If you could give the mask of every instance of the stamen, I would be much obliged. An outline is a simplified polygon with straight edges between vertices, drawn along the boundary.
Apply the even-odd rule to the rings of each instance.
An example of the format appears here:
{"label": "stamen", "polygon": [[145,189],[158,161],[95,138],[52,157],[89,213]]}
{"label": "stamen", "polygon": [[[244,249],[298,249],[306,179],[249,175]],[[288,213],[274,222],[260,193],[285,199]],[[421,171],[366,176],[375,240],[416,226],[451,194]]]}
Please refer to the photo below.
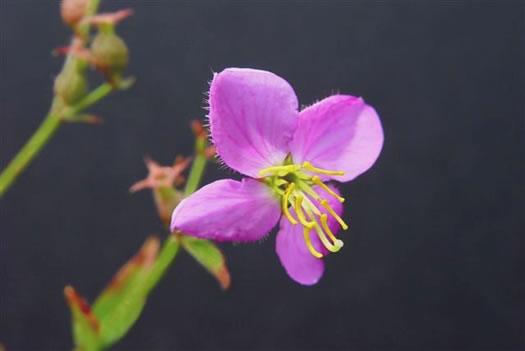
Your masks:
{"label": "stamen", "polygon": [[294,190],[295,186],[295,183],[290,183],[285,192],[284,197],[283,195],[282,208],[283,212],[287,218],[293,225],[297,225],[297,222],[291,215],[288,209],[288,201],[290,193]]}
{"label": "stamen", "polygon": [[345,174],[344,173],[343,171],[331,171],[318,168],[315,167],[311,165],[311,163],[307,161],[305,161],[302,165],[301,167],[309,171],[316,173],[330,175],[337,175],[341,176]]}
{"label": "stamen", "polygon": [[[322,215],[321,214],[321,212],[319,210],[308,197],[304,197],[303,199],[307,209],[309,208],[311,210],[318,216]],[[320,198],[319,200],[321,200]]]}
{"label": "stamen", "polygon": [[332,209],[328,203],[328,201],[323,199],[320,203],[332,216],[336,219],[343,229],[343,230],[347,230],[348,228],[347,224],[342,220],[336,212]]}
{"label": "stamen", "polygon": [[299,165],[287,165],[283,166],[276,166],[263,169],[259,171],[259,175],[262,176],[265,174],[275,172],[275,173],[279,173],[280,176],[284,176],[288,173],[297,171],[302,167]]}
{"label": "stamen", "polygon": [[309,251],[314,257],[319,258],[319,259],[323,257],[323,255],[316,250],[313,246],[311,242],[309,234],[310,234],[311,228],[309,228],[305,226],[303,231],[304,237],[305,242],[307,247]]}
{"label": "stamen", "polygon": [[330,242],[321,228],[315,218],[312,214],[307,208],[306,211],[308,215],[314,224],[315,229],[318,235],[318,236],[325,248],[334,253],[339,251],[342,246],[334,245]]}
{"label": "stamen", "polygon": [[330,188],[322,182],[319,176],[314,176],[312,179],[313,183],[314,183],[322,188],[328,193],[334,197],[341,203],[342,203],[346,200],[344,198],[340,196],[336,193]]}
{"label": "stamen", "polygon": [[314,226],[315,222],[308,222],[306,219],[302,210],[302,206],[303,196],[301,195],[297,195],[295,205],[295,210],[300,223],[304,226],[309,228],[310,229]]}
{"label": "stamen", "polygon": [[334,245],[335,246],[340,248],[343,247],[344,244],[342,240],[336,238],[334,234],[331,231],[327,224],[327,221],[328,217],[326,214],[322,214],[320,217],[321,223],[323,228],[325,232],[330,238],[333,241]]}
{"label": "stamen", "polygon": [[305,182],[299,180],[298,183],[299,188],[305,192],[313,198],[318,201],[320,201],[322,200],[320,196]]}

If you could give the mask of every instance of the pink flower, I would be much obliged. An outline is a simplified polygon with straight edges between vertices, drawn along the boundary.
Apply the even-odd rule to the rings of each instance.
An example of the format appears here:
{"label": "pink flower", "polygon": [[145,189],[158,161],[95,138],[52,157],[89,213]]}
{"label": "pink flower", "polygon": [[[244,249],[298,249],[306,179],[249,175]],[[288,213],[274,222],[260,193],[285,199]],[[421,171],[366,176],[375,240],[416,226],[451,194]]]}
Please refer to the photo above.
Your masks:
{"label": "pink flower", "polygon": [[171,228],[197,237],[225,241],[247,242],[261,239],[281,220],[276,242],[276,250],[282,264],[291,278],[304,285],[316,284],[324,272],[323,257],[330,252],[337,252],[344,244],[335,236],[339,228],[348,229],[341,217],[343,199],[336,188],[324,183],[330,181],[347,182],[369,169],[377,159],[383,145],[383,132],[379,118],[374,109],[359,98],[347,95],[334,95],[298,112],[298,101],[293,89],[284,79],[270,72],[250,69],[229,68],[215,75],[211,84],[209,117],[212,137],[217,153],[229,167],[249,177],[239,181],[229,179],[216,181],[204,187],[181,202],[172,215]]}

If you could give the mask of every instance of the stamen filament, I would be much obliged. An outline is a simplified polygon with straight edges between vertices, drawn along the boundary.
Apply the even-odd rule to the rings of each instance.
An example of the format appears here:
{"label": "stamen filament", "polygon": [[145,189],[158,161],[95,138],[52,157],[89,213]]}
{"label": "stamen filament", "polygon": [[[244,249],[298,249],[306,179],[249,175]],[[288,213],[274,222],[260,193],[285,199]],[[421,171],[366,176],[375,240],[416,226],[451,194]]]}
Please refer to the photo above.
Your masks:
{"label": "stamen filament", "polygon": [[294,225],[296,225],[297,221],[292,217],[288,209],[288,205],[289,197],[290,193],[294,190],[295,186],[295,183],[290,183],[285,192],[283,198],[282,204],[282,208],[283,212],[289,221]]}
{"label": "stamen filament", "polygon": [[341,203],[342,203],[346,200],[344,198],[340,196],[336,193],[330,188],[325,184],[322,182],[319,176],[314,176],[312,179],[313,183],[314,183],[319,186],[323,189],[328,193],[334,197]]}
{"label": "stamen filament", "polygon": [[338,222],[341,226],[343,230],[347,230],[348,228],[347,224],[343,221],[335,211],[329,205],[327,200],[323,199],[320,203]]}
{"label": "stamen filament", "polygon": [[323,255],[316,250],[313,246],[311,242],[309,234],[310,234],[311,228],[312,227],[309,228],[305,226],[303,232],[305,242],[307,247],[309,251],[314,257],[319,258],[319,259],[323,257]]}
{"label": "stamen filament", "polygon": [[303,199],[306,205],[306,207],[313,211],[318,217],[319,215],[320,217],[321,213],[319,210],[308,197],[304,197]]}
{"label": "stamen filament", "polygon": [[259,171],[259,175],[262,176],[268,173],[277,172],[275,173],[284,172],[284,174],[279,174],[282,176],[286,175],[286,173],[298,171],[301,167],[300,165],[286,165],[284,166],[276,166],[263,169]]}
{"label": "stamen filament", "polygon": [[323,226],[324,231],[330,238],[333,242],[335,246],[341,248],[344,244],[342,240],[336,238],[334,234],[331,231],[327,223],[328,216],[326,214],[322,214],[320,217],[322,228]]}
{"label": "stamen filament", "polygon": [[341,176],[345,174],[344,173],[343,171],[331,171],[318,168],[315,167],[311,165],[311,163],[307,161],[305,161],[302,165],[301,167],[309,171],[316,173],[330,175],[337,175]]}
{"label": "stamen filament", "polygon": [[302,210],[302,206],[303,196],[301,195],[297,195],[295,205],[295,211],[299,220],[299,221],[302,225],[311,229],[314,225],[316,223],[312,222],[308,222],[306,219]]}
{"label": "stamen filament", "polygon": [[298,184],[299,188],[305,192],[313,198],[318,201],[321,201],[322,199],[306,182],[302,181],[298,181]]}

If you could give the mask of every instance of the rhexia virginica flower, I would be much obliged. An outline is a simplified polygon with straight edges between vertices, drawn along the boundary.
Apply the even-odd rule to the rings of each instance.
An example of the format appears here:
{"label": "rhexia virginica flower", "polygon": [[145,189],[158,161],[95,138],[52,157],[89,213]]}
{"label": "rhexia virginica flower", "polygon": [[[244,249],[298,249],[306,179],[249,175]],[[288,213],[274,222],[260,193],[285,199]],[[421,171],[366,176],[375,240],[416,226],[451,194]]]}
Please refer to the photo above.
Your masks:
{"label": "rhexia virginica flower", "polygon": [[270,72],[250,69],[229,68],[215,75],[210,86],[209,117],[211,134],[217,153],[229,167],[249,177],[239,181],[229,179],[216,181],[204,187],[180,203],[173,213],[171,227],[193,236],[222,241],[254,242],[264,236],[280,221],[280,228],[276,240],[276,251],[289,276],[300,284],[309,285],[317,283],[324,271],[323,258],[328,252],[338,252],[344,243],[335,236],[340,228],[349,229],[341,217],[343,200],[335,186],[324,184],[329,181],[347,182],[369,169],[377,159],[383,144],[383,132],[379,118],[374,109],[364,103],[363,99],[347,95],[332,95],[299,112],[297,98],[292,88],[284,79]]}

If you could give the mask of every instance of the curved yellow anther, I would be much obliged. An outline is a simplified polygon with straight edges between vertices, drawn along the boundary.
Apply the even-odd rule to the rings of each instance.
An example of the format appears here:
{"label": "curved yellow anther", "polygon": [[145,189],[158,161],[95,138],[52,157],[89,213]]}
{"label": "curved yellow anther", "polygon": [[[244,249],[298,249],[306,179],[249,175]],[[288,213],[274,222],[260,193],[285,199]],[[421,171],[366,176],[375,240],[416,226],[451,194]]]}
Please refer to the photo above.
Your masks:
{"label": "curved yellow anther", "polygon": [[282,204],[282,208],[283,212],[287,218],[293,225],[297,225],[297,222],[291,215],[288,209],[289,203],[289,197],[290,193],[294,190],[295,186],[295,183],[290,183],[285,192],[283,198]]}
{"label": "curved yellow anther", "polygon": [[336,238],[334,234],[331,231],[327,224],[327,220],[328,218],[326,214],[322,214],[320,217],[322,227],[323,227],[325,233],[329,236],[332,241],[334,246],[339,248],[343,247],[344,244],[342,240]]}
{"label": "curved yellow anther", "polygon": [[310,219],[314,225],[314,227],[321,242],[325,248],[334,253],[339,251],[342,246],[343,245],[335,245],[330,242],[323,231],[323,230],[319,225],[319,224],[315,218],[315,217],[309,209],[305,209]]}
{"label": "curved yellow anther", "polygon": [[316,250],[313,246],[311,242],[309,234],[310,234],[311,228],[305,226],[303,231],[304,237],[305,242],[307,247],[309,251],[314,257],[319,258],[319,259],[323,257],[323,255]]}
{"label": "curved yellow anther", "polygon": [[328,193],[334,197],[341,203],[342,203],[346,200],[344,198],[340,196],[336,193],[330,188],[325,184],[322,182],[319,176],[316,176],[312,177],[312,182],[315,184],[319,186],[323,189]]}
{"label": "curved yellow anther", "polygon": [[318,168],[315,167],[311,165],[311,163],[307,161],[305,161],[301,166],[302,168],[315,173],[330,175],[336,175],[340,176],[344,175],[344,172],[342,171],[331,171]]}
{"label": "curved yellow anther", "polygon": [[348,228],[347,224],[342,220],[336,212],[332,209],[328,203],[328,201],[323,199],[320,203],[338,222],[341,226],[343,230],[347,230]]}
{"label": "curved yellow anther", "polygon": [[299,165],[286,165],[284,166],[276,166],[263,169],[259,171],[259,175],[262,176],[268,173],[279,173],[280,176],[283,176],[290,172],[294,172],[299,170],[302,167]]}
{"label": "curved yellow anther", "polygon": [[297,195],[296,198],[295,204],[295,208],[294,208],[300,223],[305,227],[307,227],[310,229],[314,226],[315,222],[308,222],[306,219],[302,210],[302,207],[303,195]]}

